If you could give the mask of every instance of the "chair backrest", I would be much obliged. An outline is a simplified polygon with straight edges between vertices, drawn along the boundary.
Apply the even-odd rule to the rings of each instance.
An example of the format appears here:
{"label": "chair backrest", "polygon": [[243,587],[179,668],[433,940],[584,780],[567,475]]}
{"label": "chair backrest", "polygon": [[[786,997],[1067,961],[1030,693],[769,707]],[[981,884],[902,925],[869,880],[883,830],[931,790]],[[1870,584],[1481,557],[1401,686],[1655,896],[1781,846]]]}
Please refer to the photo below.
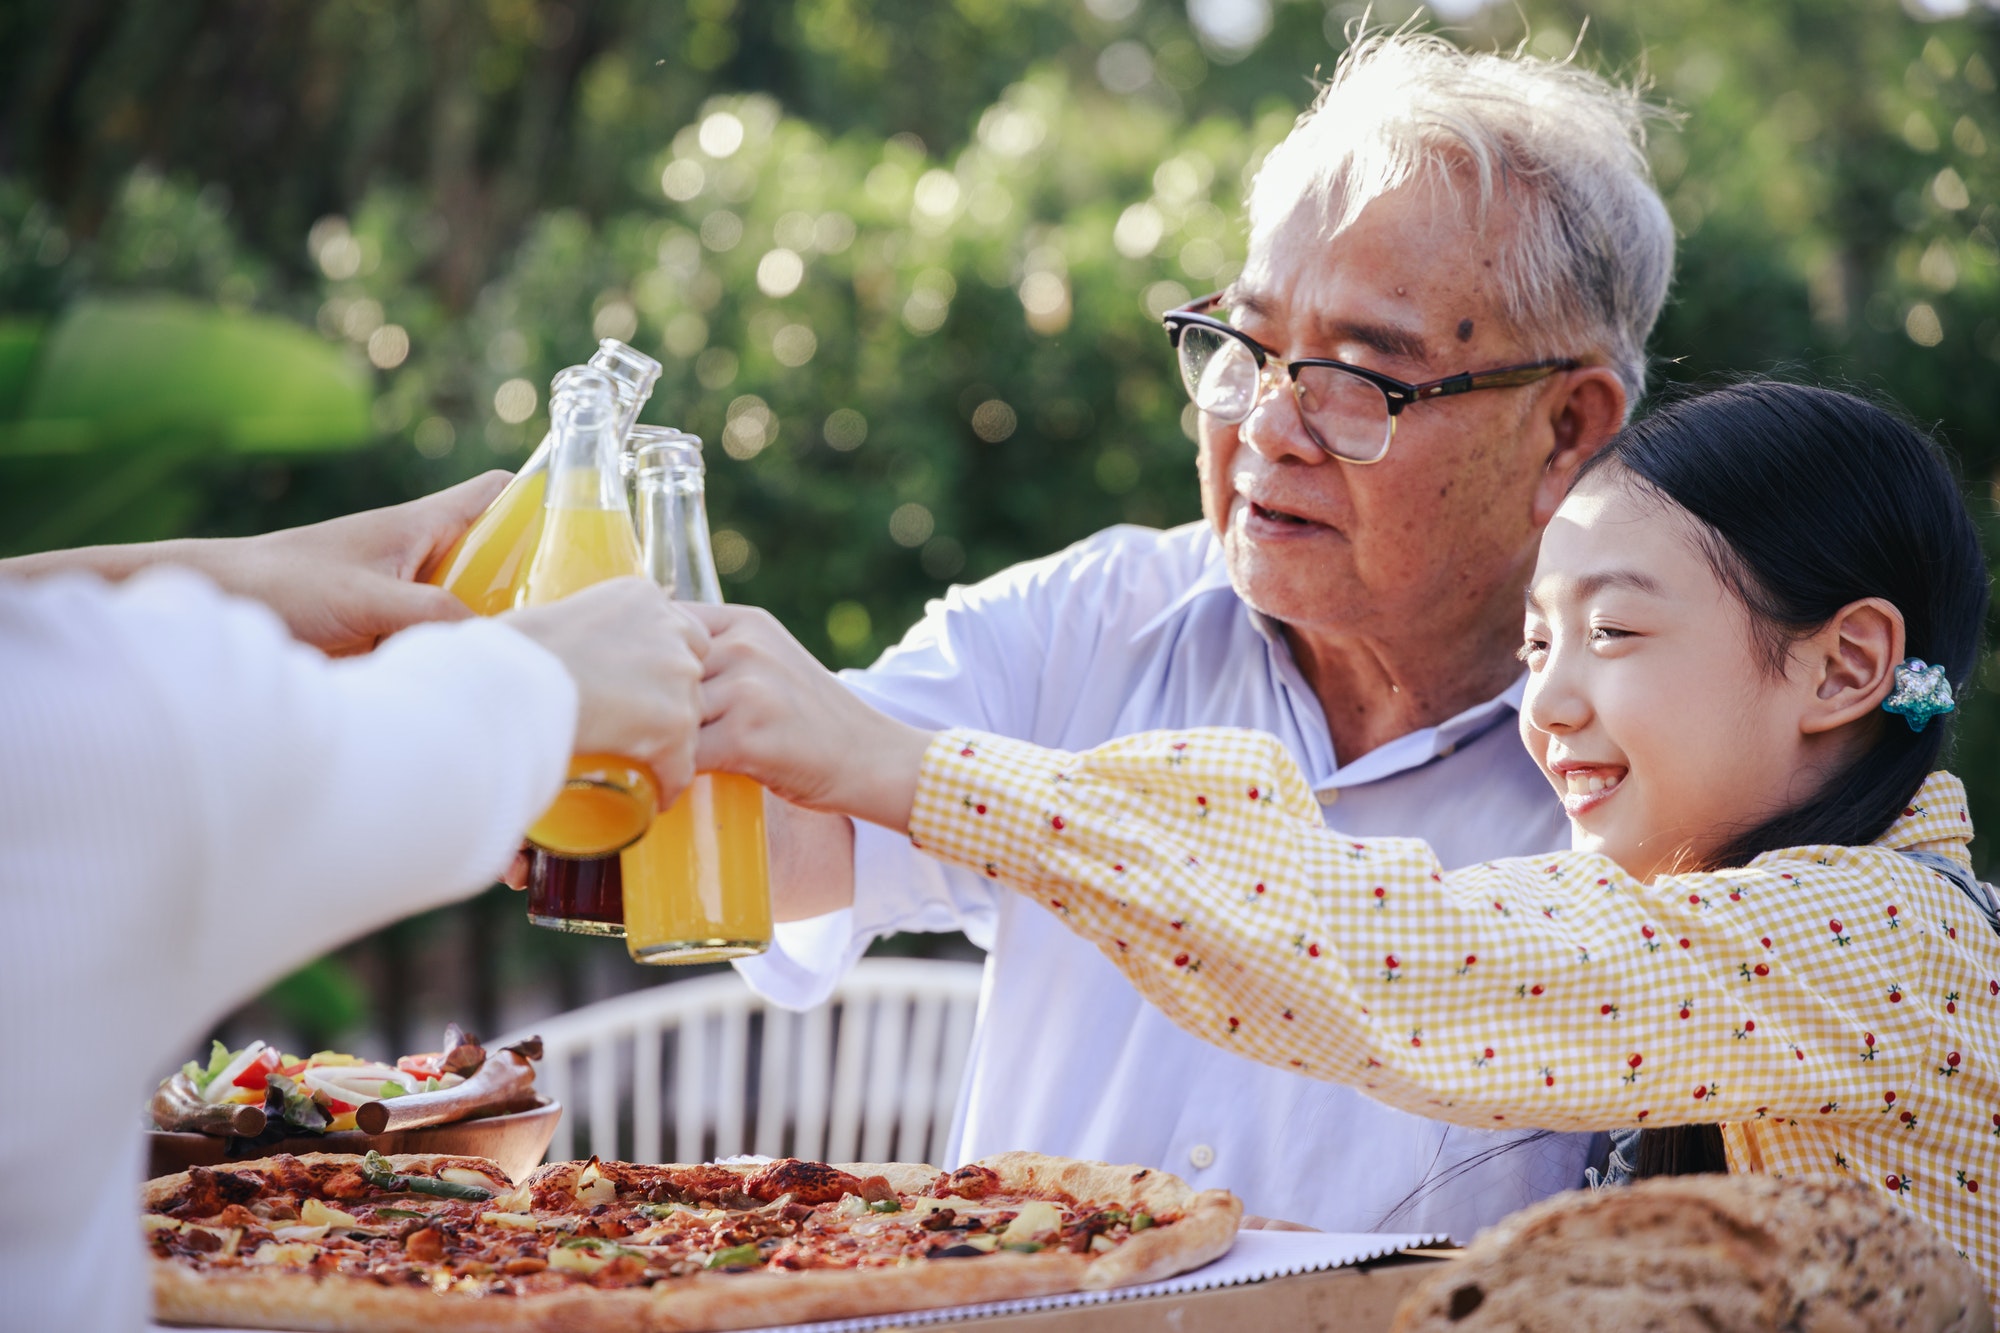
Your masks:
{"label": "chair backrest", "polygon": [[934,1161],[944,1150],[974,1026],[983,971],[978,963],[911,959],[862,959],[826,1005],[799,1014],[767,1005],[731,971],[657,986],[561,1014],[533,1027],[545,1044],[537,1081],[567,1108],[548,1153],[552,1161],[592,1154],[608,1159],[696,1162],[746,1153],[837,1161]]}

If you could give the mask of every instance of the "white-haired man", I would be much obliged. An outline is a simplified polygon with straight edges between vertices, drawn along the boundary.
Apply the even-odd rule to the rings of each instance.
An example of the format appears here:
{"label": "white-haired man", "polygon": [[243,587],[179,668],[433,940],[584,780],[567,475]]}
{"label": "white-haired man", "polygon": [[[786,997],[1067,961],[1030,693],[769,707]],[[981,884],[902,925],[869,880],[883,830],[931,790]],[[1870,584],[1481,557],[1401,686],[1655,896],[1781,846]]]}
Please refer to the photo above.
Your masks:
{"label": "white-haired man", "polygon": [[[1516,737],[1522,592],[1539,538],[1577,467],[1614,433],[1644,385],[1644,344],[1670,280],[1673,230],[1644,164],[1644,103],[1584,71],[1529,59],[1464,54],[1436,37],[1402,34],[1358,41],[1315,106],[1263,165],[1250,195],[1248,263],[1227,292],[1167,316],[1168,331],[1202,421],[1198,472],[1206,522],[1164,532],[1119,527],[950,595],[851,688],[885,710],[926,727],[964,724],[1075,749],[1146,728],[1228,724],[1273,732],[1289,746],[1343,830],[1426,837],[1450,865],[1567,846],[1561,810]],[[990,950],[984,1006],[949,1157],[1019,1148],[1156,1165],[1241,1194],[1252,1212],[1336,1230],[1442,1230],[1461,1238],[1536,1197],[1581,1183],[1590,1143],[1577,1136],[1486,1135],[1393,1112],[1349,1090],[1263,1069],[1179,1032],[1047,912],[978,876],[945,869],[879,829],[787,817],[778,845],[781,919],[780,948],[739,966],[755,987],[784,1004],[815,1003],[880,933],[960,929]],[[769,623],[716,638],[716,653],[755,651],[779,631]]]}

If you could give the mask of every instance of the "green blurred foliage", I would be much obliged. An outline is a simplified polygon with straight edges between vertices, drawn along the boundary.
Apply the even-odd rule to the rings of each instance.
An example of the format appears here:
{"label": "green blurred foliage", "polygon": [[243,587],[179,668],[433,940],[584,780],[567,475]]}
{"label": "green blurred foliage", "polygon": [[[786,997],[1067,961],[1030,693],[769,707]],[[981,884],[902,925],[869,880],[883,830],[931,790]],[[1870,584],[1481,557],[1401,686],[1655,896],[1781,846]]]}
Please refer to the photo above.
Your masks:
{"label": "green blurred foliage", "polygon": [[[1182,400],[1155,316],[1163,305],[1221,284],[1243,257],[1239,206],[1247,174],[1305,104],[1360,4],[1275,0],[1235,45],[1175,0],[573,0],[233,0],[198,8],[154,0],[33,0],[0,15],[0,312],[28,322],[0,326],[0,404],[8,401],[13,330],[41,327],[88,296],[157,291],[289,319],[373,370],[372,450],[338,460],[250,460],[213,447],[156,506],[116,504],[65,541],[252,530],[401,498],[522,457],[543,429],[547,380],[606,334],[627,337],[668,364],[645,420],[687,426],[709,441],[711,513],[730,595],[767,606],[832,663],[868,661],[951,581],[978,577],[1116,522],[1177,523],[1197,514]],[[1680,119],[1656,132],[1650,153],[1683,239],[1674,296],[1652,345],[1666,380],[1773,370],[1892,395],[1961,452],[1975,510],[1989,525],[2000,419],[2000,20],[1988,9],[1930,22],[1880,0],[1529,0],[1477,10],[1450,29],[1469,45],[1529,48],[1649,82]],[[2000,829],[1999,711],[1989,688],[1968,709],[1959,757],[1986,825]],[[0,487],[92,488],[96,477],[59,459],[0,457]],[[1258,0],[1193,0],[1195,12],[1258,16]],[[1410,6],[1385,2],[1375,21],[1400,23]]]}
{"label": "green blurred foliage", "polygon": [[264,994],[263,1003],[295,1035],[301,1054],[336,1048],[344,1037],[351,1035],[368,1016],[368,996],[352,974],[332,958],[313,961],[278,982]]}

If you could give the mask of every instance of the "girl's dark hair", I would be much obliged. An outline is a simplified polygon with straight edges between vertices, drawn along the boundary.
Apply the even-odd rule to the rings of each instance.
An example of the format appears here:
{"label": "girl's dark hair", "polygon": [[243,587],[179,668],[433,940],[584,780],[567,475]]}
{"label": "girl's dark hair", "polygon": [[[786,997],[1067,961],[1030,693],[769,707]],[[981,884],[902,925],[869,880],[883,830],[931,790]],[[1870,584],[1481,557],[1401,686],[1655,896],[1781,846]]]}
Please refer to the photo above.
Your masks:
{"label": "girl's dark hair", "polygon": [[[1580,471],[1579,478],[1616,468],[1698,520],[1701,545],[1717,576],[1743,601],[1772,671],[1780,671],[1793,643],[1823,627],[1844,605],[1880,596],[1905,617],[1907,655],[1941,666],[1961,698],[1977,663],[1988,590],[1987,567],[1951,468],[1933,439],[1887,410],[1844,392],[1764,380],[1752,380],[1675,399],[1624,430]],[[1941,720],[1914,732],[1898,716],[1878,714],[1866,749],[1807,802],[1742,832],[1704,862],[1705,869],[1741,865],[1767,851],[1796,846],[1869,844],[1887,830],[1938,762],[1949,730]]]}
{"label": "girl's dark hair", "polygon": [[[1941,665],[1961,698],[1975,667],[1988,595],[1988,575],[1976,534],[1942,450],[1924,433],[1879,406],[1837,391],[1758,380],[1675,399],[1626,429],[1580,471],[1578,479],[1614,468],[1697,519],[1699,540],[1718,578],[1742,600],[1770,669],[1780,671],[1793,643],[1821,627],[1845,605],[1866,597],[1883,597],[1904,614],[1907,655]],[[1705,869],[1742,865],[1762,853],[1789,846],[1870,844],[1898,817],[1938,761],[1948,734],[1942,719],[1914,732],[1898,716],[1877,714],[1866,749],[1807,802],[1742,832],[1705,860]],[[1637,1146],[1636,1176],[1726,1171],[1721,1135],[1712,1124],[1644,1130]]]}

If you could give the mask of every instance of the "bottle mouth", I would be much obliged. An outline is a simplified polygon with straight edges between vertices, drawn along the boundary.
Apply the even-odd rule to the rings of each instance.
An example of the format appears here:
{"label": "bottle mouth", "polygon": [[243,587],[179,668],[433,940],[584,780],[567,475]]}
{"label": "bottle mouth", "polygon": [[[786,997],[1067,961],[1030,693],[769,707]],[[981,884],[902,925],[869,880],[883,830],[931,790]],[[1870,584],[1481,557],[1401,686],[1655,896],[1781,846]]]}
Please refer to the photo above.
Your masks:
{"label": "bottle mouth", "polygon": [[632,460],[635,472],[641,476],[701,476],[705,470],[700,437],[671,428],[641,427],[633,430],[627,437],[628,455]]}

